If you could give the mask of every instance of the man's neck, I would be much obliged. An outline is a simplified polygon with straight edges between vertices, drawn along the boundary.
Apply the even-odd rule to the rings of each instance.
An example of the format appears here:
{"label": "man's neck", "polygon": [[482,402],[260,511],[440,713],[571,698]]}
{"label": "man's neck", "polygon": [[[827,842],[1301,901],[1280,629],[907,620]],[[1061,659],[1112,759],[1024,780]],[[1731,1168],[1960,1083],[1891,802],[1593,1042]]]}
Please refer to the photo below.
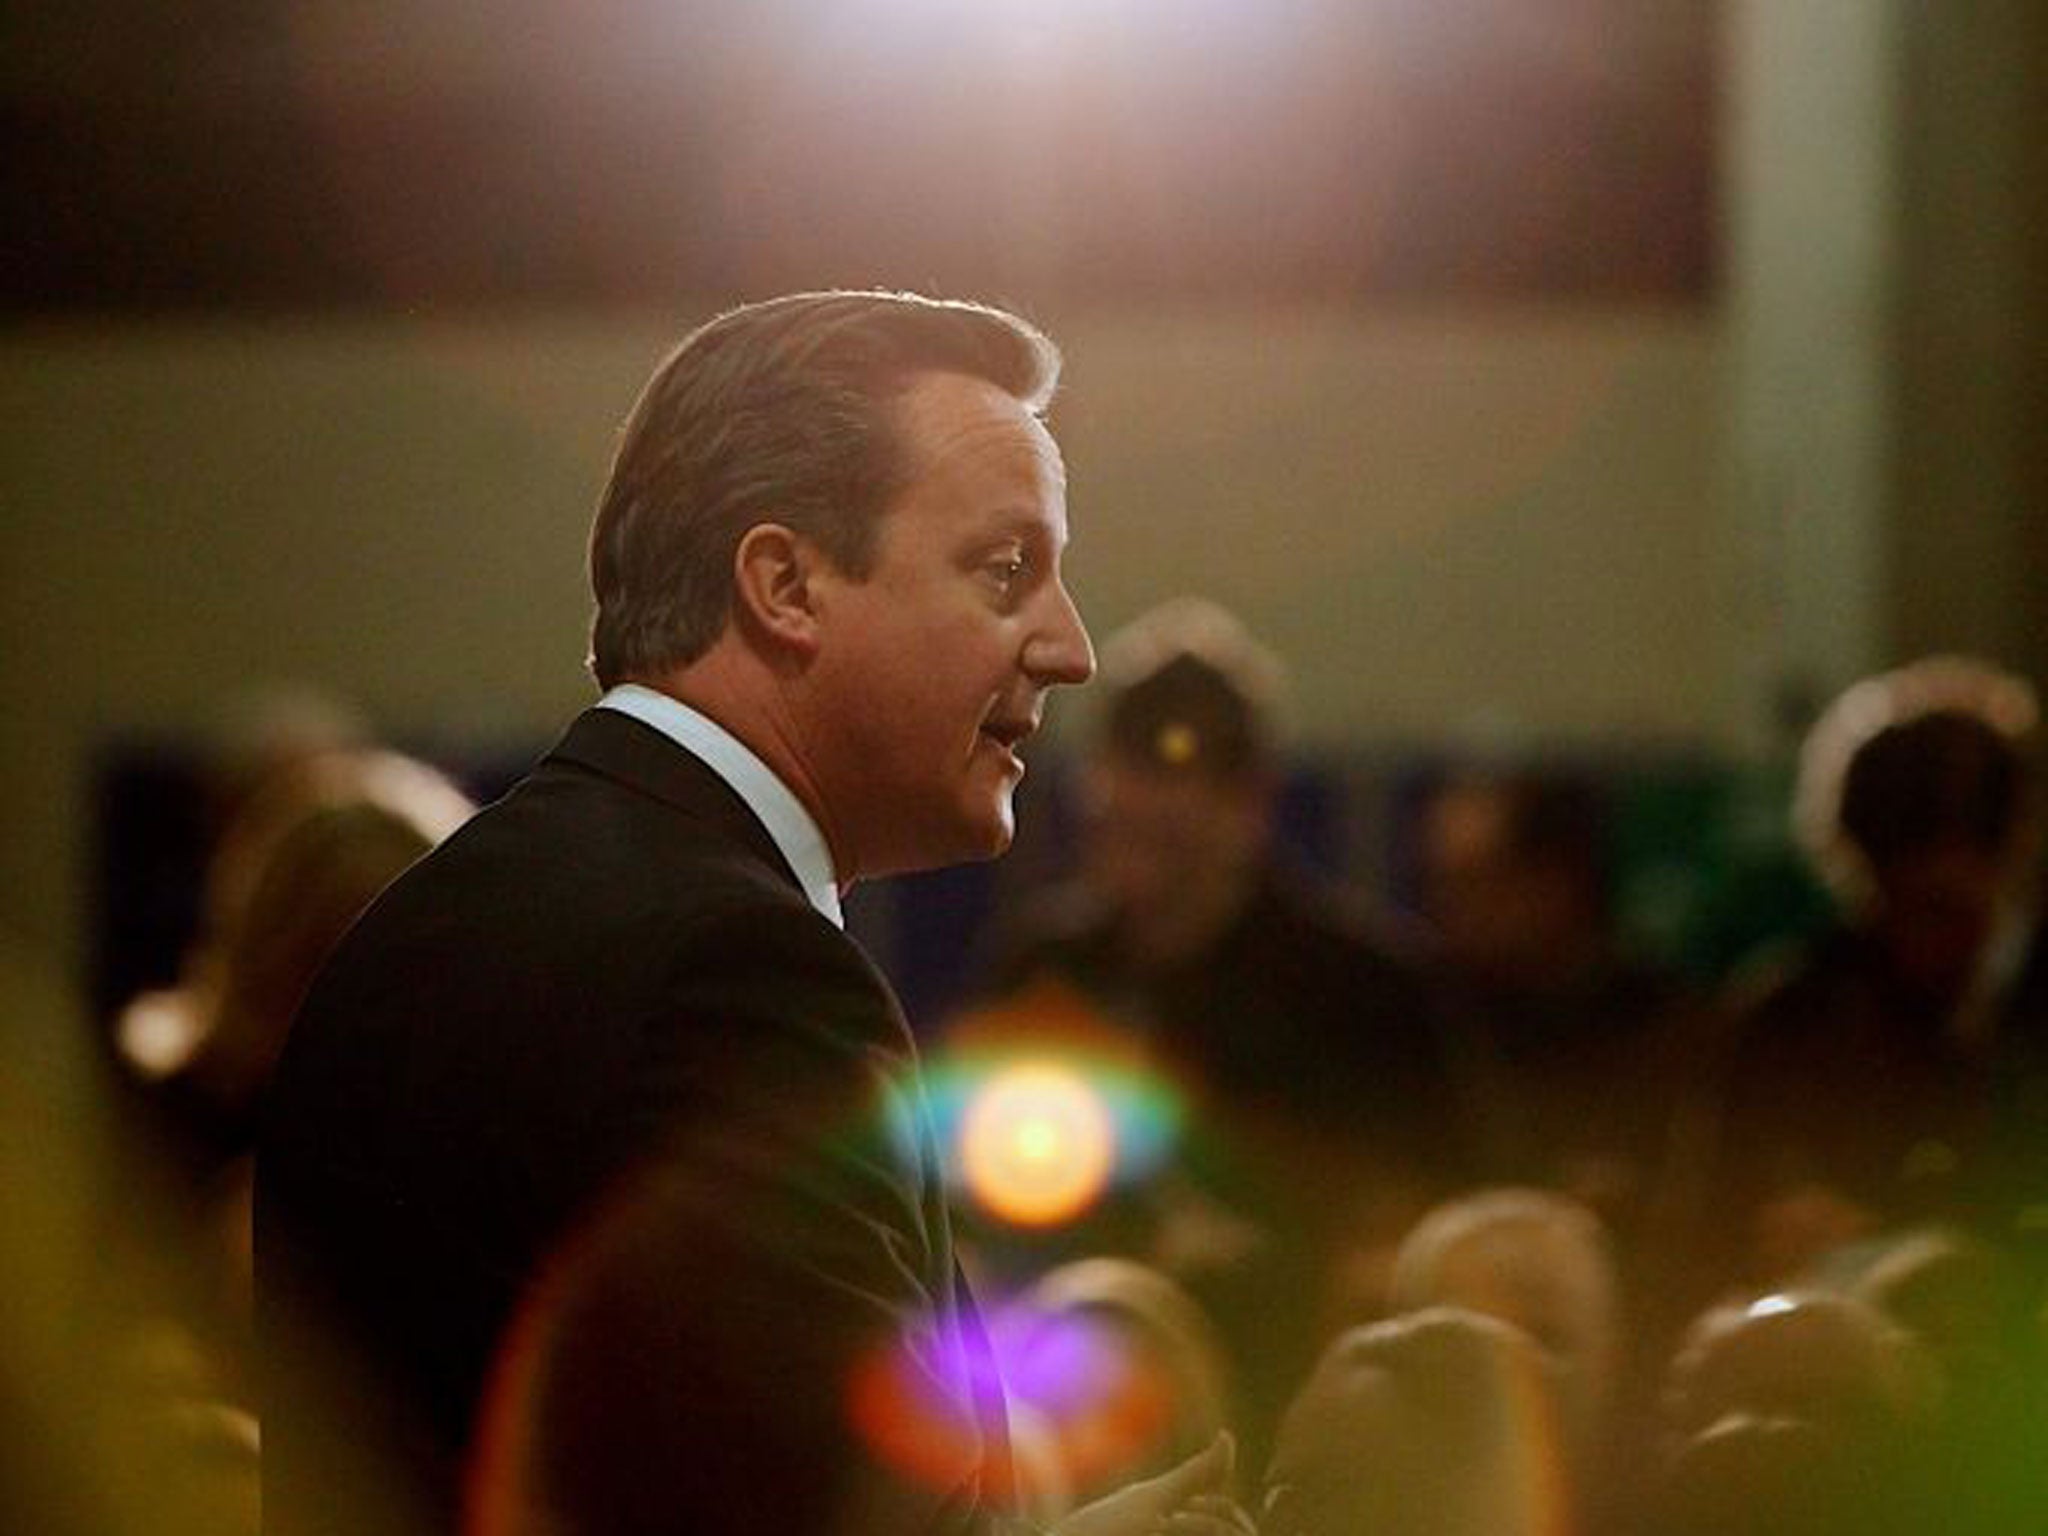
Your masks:
{"label": "man's neck", "polygon": [[802,805],[825,839],[841,894],[851,887],[857,874],[847,842],[836,823],[815,774],[810,771],[803,737],[782,680],[770,666],[728,637],[695,661],[660,674],[630,680],[692,708],[714,722],[750,750]]}

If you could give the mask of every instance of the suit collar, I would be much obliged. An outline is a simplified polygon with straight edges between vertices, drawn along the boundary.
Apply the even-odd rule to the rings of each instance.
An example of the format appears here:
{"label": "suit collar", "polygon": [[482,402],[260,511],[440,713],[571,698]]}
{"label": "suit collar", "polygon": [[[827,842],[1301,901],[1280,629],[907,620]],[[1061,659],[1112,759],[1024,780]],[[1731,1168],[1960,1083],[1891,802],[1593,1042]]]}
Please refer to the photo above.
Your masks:
{"label": "suit collar", "polygon": [[708,821],[740,842],[802,894],[802,884],[764,825],[738,793],[705,763],[656,729],[619,711],[592,707],[579,715],[543,761],[572,763],[670,805],[697,819]]}
{"label": "suit collar", "polygon": [[717,721],[677,697],[638,684],[626,683],[608,690],[597,707],[622,712],[662,733],[712,770],[745,802],[773,838],[786,863],[796,873],[812,906],[842,929],[844,921],[832,855],[819,825],[793,789],[751,748]]}

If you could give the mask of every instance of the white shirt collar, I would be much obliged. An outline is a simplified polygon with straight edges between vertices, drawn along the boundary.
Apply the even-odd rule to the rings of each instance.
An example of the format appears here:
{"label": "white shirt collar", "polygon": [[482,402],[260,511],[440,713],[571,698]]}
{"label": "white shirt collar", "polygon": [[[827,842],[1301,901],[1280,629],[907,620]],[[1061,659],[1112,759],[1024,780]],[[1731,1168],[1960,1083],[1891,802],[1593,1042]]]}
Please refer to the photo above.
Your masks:
{"label": "white shirt collar", "polygon": [[822,832],[799,799],[753,751],[709,717],[670,696],[637,684],[621,684],[607,691],[596,706],[625,714],[661,732],[702,761],[732,789],[758,818],[797,877],[811,905],[837,926],[844,928],[844,918],[831,857]]}

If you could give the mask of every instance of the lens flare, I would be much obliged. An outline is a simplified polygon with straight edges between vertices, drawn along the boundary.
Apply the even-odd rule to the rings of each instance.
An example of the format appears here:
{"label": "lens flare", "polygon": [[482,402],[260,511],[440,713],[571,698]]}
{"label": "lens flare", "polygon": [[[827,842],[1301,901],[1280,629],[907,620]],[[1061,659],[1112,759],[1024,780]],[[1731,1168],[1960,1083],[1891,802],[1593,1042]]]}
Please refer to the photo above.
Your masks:
{"label": "lens flare", "polygon": [[991,1074],[968,1101],[959,1124],[957,1153],[969,1193],[990,1213],[1020,1226],[1048,1226],[1070,1220],[1091,1205],[1105,1189],[1116,1159],[1116,1122],[1103,1098],[1081,1073],[1055,1061],[1021,1061]]}
{"label": "lens flare", "polygon": [[959,1357],[944,1358],[948,1347],[940,1343],[941,1359],[925,1353],[949,1330],[940,1327],[920,1347],[902,1338],[879,1345],[856,1363],[846,1384],[846,1408],[853,1430],[880,1460],[930,1488],[952,1489],[987,1473],[985,1444],[973,1408],[974,1393]]}
{"label": "lens flare", "polygon": [[1028,1304],[1002,1319],[996,1339],[1007,1385],[1016,1398],[1030,1405],[1058,1452],[1061,1465],[1075,1482],[1085,1487],[1106,1474],[1122,1472],[1119,1482],[1149,1469],[1149,1461],[1171,1434],[1178,1399],[1171,1373],[1130,1324],[1122,1325],[1108,1312],[1039,1310]]}

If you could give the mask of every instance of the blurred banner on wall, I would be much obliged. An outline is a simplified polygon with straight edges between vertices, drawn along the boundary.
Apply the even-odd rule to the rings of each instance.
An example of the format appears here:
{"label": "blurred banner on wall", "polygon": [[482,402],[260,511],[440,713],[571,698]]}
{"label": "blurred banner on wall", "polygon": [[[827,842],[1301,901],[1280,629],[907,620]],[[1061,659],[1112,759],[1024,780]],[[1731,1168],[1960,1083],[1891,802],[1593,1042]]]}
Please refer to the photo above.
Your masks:
{"label": "blurred banner on wall", "polygon": [[1261,0],[1059,0],[962,6],[927,0],[608,0],[573,7],[547,1],[212,0],[170,9],[124,0],[12,14],[0,26],[0,116],[10,148],[0,216],[15,235],[0,254],[0,304],[8,309],[609,302],[883,280],[1044,300],[1383,295],[1706,298],[1711,278],[1716,0]]}

